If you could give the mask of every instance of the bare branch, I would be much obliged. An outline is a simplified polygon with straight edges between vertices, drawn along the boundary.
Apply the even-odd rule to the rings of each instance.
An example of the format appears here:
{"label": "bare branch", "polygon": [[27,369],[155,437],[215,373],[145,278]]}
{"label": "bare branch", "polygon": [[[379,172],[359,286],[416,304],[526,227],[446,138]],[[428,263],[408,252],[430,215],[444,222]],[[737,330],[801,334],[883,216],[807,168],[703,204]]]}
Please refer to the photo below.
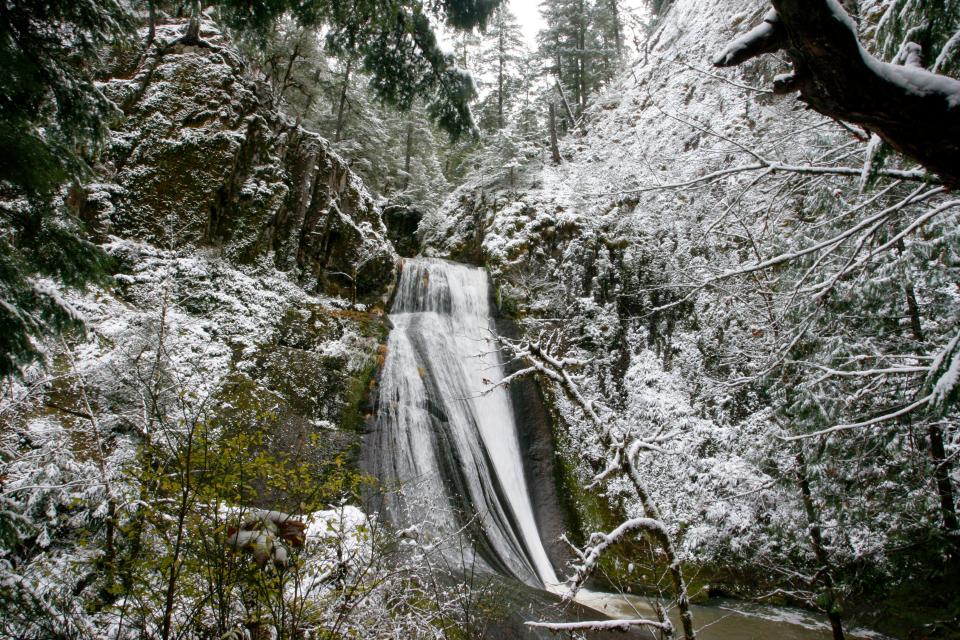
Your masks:
{"label": "bare branch", "polygon": [[916,410],[928,405],[933,397],[931,394],[896,411],[868,420],[856,423],[850,424],[839,425],[807,434],[785,437],[780,437],[780,439],[786,442],[803,440],[850,430],[859,429],[884,423],[906,415]]}

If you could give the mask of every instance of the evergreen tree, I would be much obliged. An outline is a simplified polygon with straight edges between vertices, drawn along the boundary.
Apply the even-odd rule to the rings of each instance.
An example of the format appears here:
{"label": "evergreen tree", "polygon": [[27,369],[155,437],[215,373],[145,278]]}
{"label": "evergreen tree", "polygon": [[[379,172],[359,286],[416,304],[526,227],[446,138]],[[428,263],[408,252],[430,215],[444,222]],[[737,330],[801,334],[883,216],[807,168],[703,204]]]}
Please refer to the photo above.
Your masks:
{"label": "evergreen tree", "polygon": [[319,92],[334,92],[339,83],[323,49],[323,44],[315,29],[301,26],[288,17],[283,17],[268,33],[254,39],[240,37],[240,48],[255,72],[261,73],[272,90],[272,104],[274,108],[281,108],[293,117],[302,117],[304,111],[309,110],[319,98]]}
{"label": "evergreen tree", "polygon": [[[409,206],[429,210],[437,205],[447,185],[442,169],[441,153],[445,145],[443,132],[431,122],[423,101],[415,102],[407,112],[400,112],[379,100],[370,86],[371,74],[357,69],[354,60],[328,62],[320,55],[321,59],[300,65],[287,65],[290,46],[275,65],[281,72],[268,75],[274,83],[276,74],[286,78],[285,84],[292,88],[284,98],[283,107],[307,128],[321,133],[350,164],[371,191],[389,200],[400,200]],[[288,76],[285,70],[292,69]]]}
{"label": "evergreen tree", "polygon": [[452,37],[453,51],[455,62],[459,67],[472,73],[476,72],[477,68],[478,58],[482,42],[481,38],[474,30],[455,32]]}
{"label": "evergreen tree", "polygon": [[597,92],[602,85],[614,75],[623,49],[623,18],[620,1],[616,0],[545,0],[541,4],[541,12],[548,26],[539,35],[539,53],[546,66],[546,71],[556,79],[562,89],[571,111],[578,115],[586,109],[590,97]]}
{"label": "evergreen tree", "polygon": [[129,17],[122,3],[111,0],[53,0],[42,2],[10,0],[0,12],[0,66],[5,70],[0,79],[0,180],[32,196],[47,195],[82,165],[81,155],[99,142],[103,133],[103,121],[111,111],[110,104],[94,86],[89,64],[98,48],[120,36],[129,23]]}
{"label": "evergreen tree", "polygon": [[[357,0],[353,2],[333,3],[328,7],[328,15],[318,17],[318,23],[329,27],[328,46],[330,51],[340,56],[352,55],[362,60],[364,70],[371,75],[371,85],[379,98],[402,110],[407,110],[418,100],[425,100],[430,117],[443,129],[455,137],[475,129],[468,103],[475,97],[475,87],[470,76],[458,67],[453,56],[441,50],[430,19],[428,5],[416,0],[396,1],[387,4]],[[474,19],[474,24],[482,24],[499,2],[456,2],[452,0],[435,6],[434,16],[446,16],[447,22],[458,28],[468,28],[467,18]]]}
{"label": "evergreen tree", "polygon": [[506,100],[503,128],[498,127],[496,84],[485,102],[487,109],[482,111],[481,124],[490,124],[480,146],[469,151],[469,157],[461,160],[482,176],[485,185],[495,181],[508,190],[520,187],[519,179],[525,167],[541,156],[545,141],[546,135],[541,119],[541,112],[548,99],[534,88],[540,70],[536,64],[528,63],[518,66],[505,85],[510,92]]}
{"label": "evergreen tree", "polygon": [[390,148],[403,150],[402,154],[394,156],[404,161],[402,167],[398,167],[391,179],[394,184],[389,191],[392,199],[408,203],[421,210],[432,210],[439,206],[446,192],[447,182],[443,175],[439,151],[443,145],[437,134],[438,133],[425,116],[422,106],[417,106],[405,117],[401,119],[405,126],[400,127],[391,127],[393,142]]}
{"label": "evergreen tree", "polygon": [[874,42],[882,59],[902,62],[904,45],[909,41],[921,45],[921,65],[942,74],[957,76],[960,71],[960,37],[955,28],[960,19],[960,0],[945,0],[938,2],[925,2],[918,0],[874,0],[861,3],[861,19],[870,42]]}
{"label": "evergreen tree", "polygon": [[624,52],[624,28],[622,4],[621,0],[597,0],[592,13],[592,21],[597,32],[597,42],[598,48],[595,66],[596,75],[606,81],[614,76]]}
{"label": "evergreen tree", "polygon": [[541,56],[549,62],[548,70],[567,92],[571,107],[580,115],[586,107],[588,98],[593,88],[593,79],[591,65],[593,38],[594,34],[591,28],[590,6],[587,0],[545,0],[541,5],[541,12],[547,23],[547,28],[539,34]]}
{"label": "evergreen tree", "polygon": [[130,21],[124,5],[113,0],[10,0],[0,11],[0,112],[0,377],[13,373],[38,354],[34,338],[78,323],[73,313],[41,278],[51,276],[73,285],[104,275],[105,257],[84,239],[80,223],[52,201],[61,184],[83,172],[86,158],[94,155],[105,134],[104,122],[113,107],[94,85],[91,68],[97,49],[120,38]]}
{"label": "evergreen tree", "polygon": [[500,7],[495,13],[485,36],[486,45],[481,56],[482,77],[489,78],[492,88],[480,105],[480,125],[483,130],[503,130],[507,125],[507,113],[510,104],[523,89],[522,72],[525,61],[528,56],[521,28],[515,16],[505,7]]}
{"label": "evergreen tree", "polygon": [[649,0],[648,3],[650,7],[654,14],[659,15],[664,14],[671,4],[673,0]]}

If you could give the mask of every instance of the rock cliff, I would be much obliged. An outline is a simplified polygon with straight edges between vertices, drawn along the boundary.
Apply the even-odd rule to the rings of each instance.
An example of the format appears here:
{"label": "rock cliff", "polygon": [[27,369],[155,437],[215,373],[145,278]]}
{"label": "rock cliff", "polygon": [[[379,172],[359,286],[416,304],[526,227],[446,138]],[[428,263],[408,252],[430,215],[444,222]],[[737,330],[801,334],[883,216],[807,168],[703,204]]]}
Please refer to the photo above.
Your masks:
{"label": "rock cliff", "polygon": [[[132,238],[164,248],[209,247],[234,264],[251,264],[267,257],[279,270],[289,272],[310,291],[367,298],[381,294],[391,280],[395,255],[375,201],[355,174],[318,134],[307,131],[272,107],[268,91],[248,76],[242,59],[212,22],[203,24],[200,47],[177,43],[183,25],[160,26],[156,43],[131,71],[105,80],[100,88],[120,107],[98,183],[82,197],[82,215],[102,233]],[[120,69],[130,61],[117,60]]]}

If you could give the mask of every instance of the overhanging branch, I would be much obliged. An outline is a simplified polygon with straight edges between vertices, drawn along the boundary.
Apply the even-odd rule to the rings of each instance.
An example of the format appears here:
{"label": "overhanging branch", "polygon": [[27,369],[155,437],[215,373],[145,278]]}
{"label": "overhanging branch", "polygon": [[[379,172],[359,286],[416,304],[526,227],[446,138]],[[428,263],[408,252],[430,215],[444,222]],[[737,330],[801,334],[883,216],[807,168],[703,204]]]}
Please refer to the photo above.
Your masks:
{"label": "overhanging branch", "polygon": [[794,76],[778,81],[777,92],[799,91],[801,100],[828,117],[857,124],[875,133],[900,152],[915,159],[942,178],[949,187],[960,185],[960,81],[913,66],[897,66],[880,61],[865,51],[859,43],[853,21],[836,0],[771,0],[774,9],[765,16],[763,23],[730,43],[713,61],[717,67],[735,66],[757,56],[783,49],[793,64]]}

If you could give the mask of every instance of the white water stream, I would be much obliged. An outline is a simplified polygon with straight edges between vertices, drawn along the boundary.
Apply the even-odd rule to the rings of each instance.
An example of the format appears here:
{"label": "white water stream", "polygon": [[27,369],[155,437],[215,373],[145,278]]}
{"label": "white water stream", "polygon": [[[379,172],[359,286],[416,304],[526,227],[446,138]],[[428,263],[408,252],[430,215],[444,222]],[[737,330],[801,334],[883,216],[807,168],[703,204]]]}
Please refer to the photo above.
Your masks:
{"label": "white water stream", "polygon": [[[372,435],[373,470],[389,490],[384,508],[395,527],[414,528],[427,540],[462,537],[449,545],[450,559],[468,569],[476,565],[516,578],[529,585],[559,593],[564,590],[544,549],[528,490],[513,408],[506,390],[491,384],[504,378],[504,369],[494,336],[487,274],[481,269],[435,259],[407,259],[404,265],[390,317],[393,327],[388,340],[386,358],[380,380],[377,427]],[[694,616],[704,640],[751,640],[758,638],[805,640],[830,638],[829,626],[805,612],[733,603],[718,607],[695,607]],[[645,598],[583,590],[578,593],[577,602],[613,618],[653,617],[654,613]],[[881,637],[864,631],[854,631],[850,637]]]}
{"label": "white water stream", "polygon": [[462,530],[471,532],[469,548],[458,547],[466,562],[476,562],[536,586],[557,590],[558,580],[541,541],[525,477],[514,414],[507,391],[491,384],[505,375],[493,332],[488,277],[482,269],[435,259],[406,259],[390,316],[393,325],[379,391],[379,424],[376,436],[380,480],[400,489],[386,506],[395,524],[428,529],[431,535],[441,536]]}

